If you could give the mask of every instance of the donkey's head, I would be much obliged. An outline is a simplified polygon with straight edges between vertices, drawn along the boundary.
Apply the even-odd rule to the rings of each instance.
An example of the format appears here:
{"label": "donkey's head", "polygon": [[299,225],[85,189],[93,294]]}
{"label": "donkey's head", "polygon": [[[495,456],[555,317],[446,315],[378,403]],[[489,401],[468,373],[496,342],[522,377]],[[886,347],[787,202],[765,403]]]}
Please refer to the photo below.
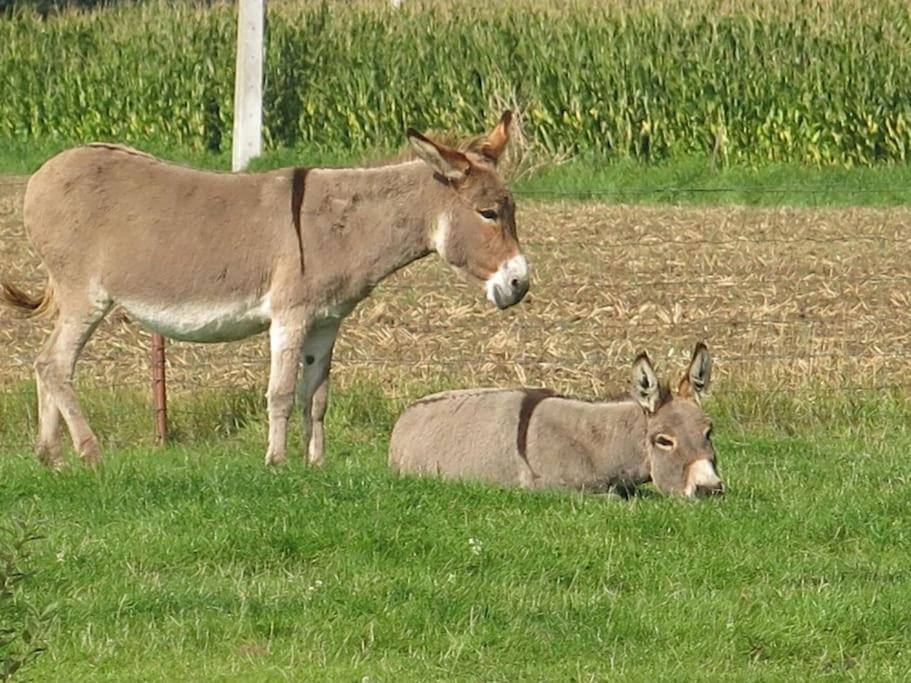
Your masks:
{"label": "donkey's head", "polygon": [[647,413],[647,450],[651,479],[659,490],[688,496],[723,493],[723,484],[716,470],[716,458],[711,439],[711,422],[701,407],[701,400],[709,386],[712,363],[711,358],[704,344],[700,343],[695,347],[687,373],[680,382],[676,394],[658,382],[648,355],[642,352],[633,364],[633,397]]}
{"label": "donkey's head", "polygon": [[501,310],[515,304],[523,298],[529,287],[529,270],[526,258],[520,253],[515,220],[515,204],[511,194],[497,170],[497,162],[507,144],[512,115],[506,110],[493,131],[466,152],[440,144],[409,128],[407,134],[411,145],[418,157],[433,169],[435,180],[445,186],[442,203],[430,218],[429,246],[462,275],[484,282],[488,299]]}

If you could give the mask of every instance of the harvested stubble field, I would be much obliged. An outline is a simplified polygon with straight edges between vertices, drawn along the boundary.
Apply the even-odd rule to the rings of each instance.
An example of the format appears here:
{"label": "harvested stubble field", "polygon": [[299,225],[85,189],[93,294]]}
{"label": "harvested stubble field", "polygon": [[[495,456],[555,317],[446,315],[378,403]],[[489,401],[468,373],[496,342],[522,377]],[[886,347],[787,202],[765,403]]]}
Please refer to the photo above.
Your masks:
{"label": "harvested stubble field", "polygon": [[[769,402],[800,395],[797,404],[806,404],[807,392],[847,394],[900,386],[911,369],[911,276],[907,270],[911,209],[792,209],[653,207],[591,203],[536,202],[519,199],[519,233],[533,266],[533,287],[525,302],[503,314],[491,309],[477,286],[464,283],[431,256],[390,278],[344,324],[333,365],[336,387],[364,381],[381,382],[388,397],[404,400],[438,386],[545,384],[567,392],[598,395],[622,391],[631,359],[638,350],[646,348],[667,372],[679,373],[694,342],[706,339],[716,359],[715,395],[736,404],[740,395]],[[254,388],[260,396],[269,367],[266,335],[242,343],[217,345],[171,344],[168,349],[169,390],[178,412],[193,413],[192,397]],[[148,378],[148,335],[115,309],[90,342],[79,368],[79,384],[145,389]],[[36,258],[27,245],[21,220],[22,178],[6,178],[0,184],[0,254],[4,275],[38,293],[44,281]],[[0,385],[8,390],[30,380],[32,359],[48,331],[50,320],[24,321],[6,309],[0,312]],[[30,437],[31,424],[16,431]]]}

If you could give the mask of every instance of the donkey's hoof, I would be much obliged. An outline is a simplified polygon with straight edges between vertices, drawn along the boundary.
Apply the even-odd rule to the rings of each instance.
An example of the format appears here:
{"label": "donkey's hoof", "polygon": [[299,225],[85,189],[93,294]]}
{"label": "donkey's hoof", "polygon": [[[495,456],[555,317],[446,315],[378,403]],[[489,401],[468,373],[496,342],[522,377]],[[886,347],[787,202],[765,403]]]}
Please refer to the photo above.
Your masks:
{"label": "donkey's hoof", "polygon": [[79,456],[85,464],[95,467],[101,464],[102,460],[102,454],[100,446],[96,438],[92,437],[83,441],[79,448]]}
{"label": "donkey's hoof", "polygon": [[286,460],[286,455],[283,453],[274,453],[270,451],[266,453],[265,462],[266,467],[276,467],[280,466],[284,464]]}
{"label": "donkey's hoof", "polygon": [[47,444],[37,444],[35,448],[35,454],[39,462],[50,469],[56,471],[60,471],[66,468],[66,462],[62,455],[61,450],[59,446],[51,446]]}
{"label": "donkey's hoof", "polygon": [[320,445],[316,445],[311,441],[308,448],[307,462],[309,466],[318,468],[323,466],[325,462],[324,454],[326,449]]}

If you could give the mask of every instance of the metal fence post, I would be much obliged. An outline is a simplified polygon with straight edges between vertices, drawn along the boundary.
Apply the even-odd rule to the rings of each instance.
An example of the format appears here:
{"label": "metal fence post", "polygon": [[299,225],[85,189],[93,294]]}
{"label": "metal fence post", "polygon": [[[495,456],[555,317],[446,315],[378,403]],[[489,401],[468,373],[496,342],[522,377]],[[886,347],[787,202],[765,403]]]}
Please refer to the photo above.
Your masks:
{"label": "metal fence post", "polygon": [[154,332],[151,336],[151,354],[152,382],[156,443],[163,446],[167,441],[168,431],[167,408],[165,363],[165,338],[160,334]]}

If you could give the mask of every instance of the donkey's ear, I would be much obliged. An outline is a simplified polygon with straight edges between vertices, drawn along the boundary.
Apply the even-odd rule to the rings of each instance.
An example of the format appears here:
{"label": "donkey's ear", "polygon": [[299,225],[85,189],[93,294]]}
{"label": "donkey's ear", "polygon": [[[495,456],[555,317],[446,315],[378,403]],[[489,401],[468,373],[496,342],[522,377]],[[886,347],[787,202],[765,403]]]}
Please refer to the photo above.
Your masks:
{"label": "donkey's ear", "polygon": [[712,359],[704,343],[699,342],[694,349],[692,358],[686,374],[681,381],[678,388],[679,396],[695,400],[697,404],[701,404],[702,398],[707,391],[711,380]]}
{"label": "donkey's ear", "polygon": [[502,154],[506,146],[509,139],[509,130],[512,119],[512,111],[506,110],[502,114],[499,122],[495,128],[488,136],[481,148],[481,153],[495,163]]}
{"label": "donkey's ear", "polygon": [[659,406],[661,394],[659,383],[647,353],[642,352],[635,359],[632,370],[632,396],[637,403],[650,413],[654,413]]}
{"label": "donkey's ear", "polygon": [[458,182],[463,180],[470,173],[471,163],[463,153],[435,142],[413,129],[409,128],[406,133],[410,144],[416,154],[420,158],[438,173],[451,181]]}

